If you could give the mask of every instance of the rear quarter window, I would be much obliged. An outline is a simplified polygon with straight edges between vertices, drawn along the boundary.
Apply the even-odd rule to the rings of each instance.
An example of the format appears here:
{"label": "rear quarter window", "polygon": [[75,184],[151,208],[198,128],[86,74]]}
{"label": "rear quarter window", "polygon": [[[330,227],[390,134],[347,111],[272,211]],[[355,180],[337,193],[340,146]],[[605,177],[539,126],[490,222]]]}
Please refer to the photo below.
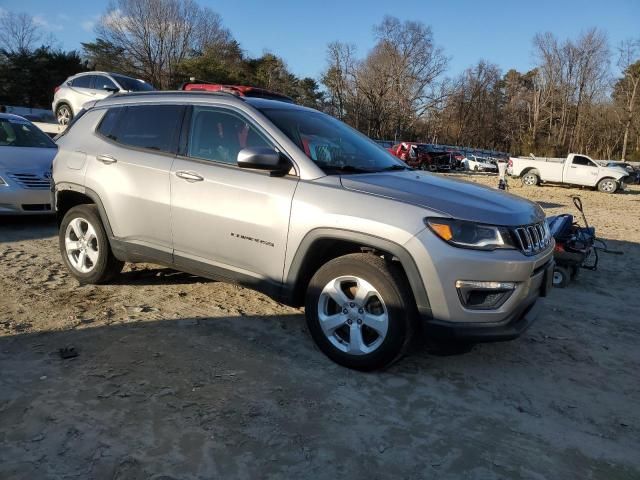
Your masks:
{"label": "rear quarter window", "polygon": [[98,128],[99,133],[109,139],[122,145],[168,153],[177,153],[177,142],[184,112],[184,107],[179,105],[140,105],[136,106],[118,107],[110,109],[103,118]]}

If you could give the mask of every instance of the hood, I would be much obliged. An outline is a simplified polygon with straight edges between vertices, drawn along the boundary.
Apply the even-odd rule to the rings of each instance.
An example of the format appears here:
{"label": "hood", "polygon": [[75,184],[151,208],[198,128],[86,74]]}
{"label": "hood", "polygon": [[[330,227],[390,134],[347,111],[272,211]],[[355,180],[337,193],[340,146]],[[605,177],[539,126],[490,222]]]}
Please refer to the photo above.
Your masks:
{"label": "hood", "polygon": [[448,217],[488,224],[510,226],[530,224],[541,221],[546,217],[540,206],[523,198],[495,189],[465,181],[455,180],[425,172],[406,171],[399,172],[350,175],[341,177],[342,186],[349,190],[366,193],[420,206],[436,211]]}
{"label": "hood", "polygon": [[627,171],[624,167],[618,166],[614,166],[612,167],[601,167],[603,171],[604,170],[608,172],[617,179],[619,179],[625,176],[629,175],[629,171]]}
{"label": "hood", "polygon": [[41,173],[50,171],[52,162],[57,152],[57,148],[18,147],[12,147],[0,146],[0,170],[19,173],[20,172],[34,172]]}

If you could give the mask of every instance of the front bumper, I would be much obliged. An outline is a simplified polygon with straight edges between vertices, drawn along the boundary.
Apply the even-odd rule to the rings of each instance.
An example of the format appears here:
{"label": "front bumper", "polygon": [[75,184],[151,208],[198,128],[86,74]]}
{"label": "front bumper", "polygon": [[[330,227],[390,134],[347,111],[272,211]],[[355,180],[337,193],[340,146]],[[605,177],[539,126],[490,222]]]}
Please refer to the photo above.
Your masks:
{"label": "front bumper", "polygon": [[0,186],[0,215],[38,215],[54,213],[51,203],[51,194],[49,189],[26,189],[11,183],[7,186]]}
{"label": "front bumper", "polygon": [[[536,304],[538,298],[545,295],[550,287],[554,263],[553,257],[554,241],[544,252],[528,257],[515,250],[498,250],[490,252],[455,248],[447,244],[428,231],[423,231],[406,244],[417,264],[429,301],[429,308],[418,307],[426,329],[435,335],[453,338],[466,338],[475,341],[493,341],[513,339],[519,335],[537,318],[539,308]],[[477,310],[463,306],[455,286],[457,280],[500,282],[514,282],[516,286],[511,295],[498,308],[487,310]]]}
{"label": "front bumper", "polygon": [[431,319],[425,323],[425,333],[431,338],[442,340],[468,341],[476,343],[506,341],[517,338],[537,320],[542,306],[542,301],[536,298],[523,305],[503,322],[481,324],[448,322]]}

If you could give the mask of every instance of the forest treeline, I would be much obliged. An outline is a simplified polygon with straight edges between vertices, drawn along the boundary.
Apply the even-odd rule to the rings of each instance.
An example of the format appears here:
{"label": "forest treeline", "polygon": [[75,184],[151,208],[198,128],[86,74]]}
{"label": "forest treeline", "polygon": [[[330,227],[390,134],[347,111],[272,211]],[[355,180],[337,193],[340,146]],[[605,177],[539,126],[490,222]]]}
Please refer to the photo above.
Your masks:
{"label": "forest treeline", "polygon": [[355,46],[338,40],[328,44],[326,58],[317,60],[325,67],[318,79],[297,77],[275,52],[249,57],[217,13],[191,0],[117,0],[108,7],[95,26],[96,38],[77,51],[66,52],[56,47],[56,39],[45,36],[40,25],[29,15],[5,11],[0,18],[0,103],[49,108],[54,87],[68,76],[83,70],[115,71],[143,79],[162,89],[175,88],[192,77],[213,82],[252,85],[274,90],[292,97],[296,102],[329,112],[375,139],[408,140],[503,150],[513,154],[564,155],[570,151],[588,154],[596,158],[640,160],[640,39],[631,39],[612,47],[604,32],[592,27],[575,38],[561,38],[549,32],[538,33],[531,39],[535,63],[529,71],[506,70],[482,58],[457,76],[449,76],[447,50],[437,42],[430,27],[419,21],[402,21],[389,15],[373,28],[371,46],[366,52],[358,52]]}

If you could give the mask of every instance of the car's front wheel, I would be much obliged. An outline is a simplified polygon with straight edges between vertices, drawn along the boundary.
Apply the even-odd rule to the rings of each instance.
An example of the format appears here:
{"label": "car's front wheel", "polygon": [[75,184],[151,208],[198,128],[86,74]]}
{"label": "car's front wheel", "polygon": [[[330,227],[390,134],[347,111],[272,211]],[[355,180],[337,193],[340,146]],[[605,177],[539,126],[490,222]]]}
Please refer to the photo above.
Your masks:
{"label": "car's front wheel", "polygon": [[60,125],[66,126],[70,123],[74,116],[70,106],[64,103],[59,105],[56,109],[56,116],[57,120]]}
{"label": "car's front wheel", "polygon": [[96,284],[108,281],[122,270],[124,262],[116,259],[111,251],[107,236],[103,226],[96,206],[85,204],[71,208],[65,215],[59,228],[59,245],[63,261],[70,272],[81,284]]}
{"label": "car's front wheel", "polygon": [[358,370],[374,370],[391,364],[405,353],[412,340],[416,318],[416,307],[408,284],[401,269],[393,262],[372,254],[349,254],[332,260],[320,268],[311,279],[307,293],[305,313],[310,333],[321,351],[338,364]]}
{"label": "car's front wheel", "polygon": [[605,178],[601,180],[597,183],[597,188],[600,192],[607,193],[615,193],[618,188],[618,184],[616,180],[612,178]]}

